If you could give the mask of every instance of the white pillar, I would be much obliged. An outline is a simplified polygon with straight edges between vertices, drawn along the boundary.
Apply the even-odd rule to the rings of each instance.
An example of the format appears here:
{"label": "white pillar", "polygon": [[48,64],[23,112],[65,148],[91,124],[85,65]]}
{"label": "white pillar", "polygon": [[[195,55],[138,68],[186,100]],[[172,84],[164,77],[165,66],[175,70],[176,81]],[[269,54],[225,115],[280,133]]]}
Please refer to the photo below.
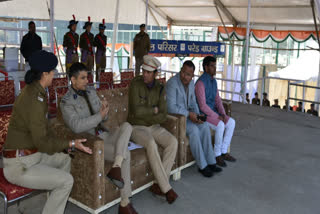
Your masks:
{"label": "white pillar", "polygon": [[113,69],[114,60],[115,48],[116,43],[117,39],[118,23],[119,10],[120,0],[117,0],[116,6],[116,10],[115,19],[113,26],[113,36],[112,43],[111,58],[110,67]]}
{"label": "white pillar", "polygon": [[[320,87],[320,51],[319,53],[319,70],[317,83],[317,87]],[[314,94],[316,94],[316,98],[315,100],[316,102],[320,102],[320,89],[316,89],[316,93]],[[319,113],[320,109],[320,105],[318,104],[316,104],[315,109],[319,110],[318,111]]]}
{"label": "white pillar", "polygon": [[146,8],[145,21],[146,29],[145,27],[145,32],[149,31],[148,30],[148,14],[149,6],[149,2],[150,1],[146,0]]}
{"label": "white pillar", "polygon": [[51,51],[54,52],[54,0],[50,0],[50,37],[51,47]]}
{"label": "white pillar", "polygon": [[246,44],[245,63],[244,73],[243,92],[242,90],[243,96],[243,103],[247,102],[246,101],[245,99],[246,91],[247,82],[248,64],[248,56],[249,52],[250,30],[250,20],[251,0],[248,0],[247,18],[247,22],[246,37]]}
{"label": "white pillar", "polygon": [[[231,44],[232,46],[232,55],[231,70],[231,79],[234,80],[235,80],[234,71],[234,62],[235,58],[234,60],[235,53],[234,55],[235,48],[233,40]],[[231,101],[233,101],[234,95],[234,91],[236,87],[234,86],[236,86],[236,82],[231,82],[231,86],[232,86],[231,88],[232,92],[231,97]]]}

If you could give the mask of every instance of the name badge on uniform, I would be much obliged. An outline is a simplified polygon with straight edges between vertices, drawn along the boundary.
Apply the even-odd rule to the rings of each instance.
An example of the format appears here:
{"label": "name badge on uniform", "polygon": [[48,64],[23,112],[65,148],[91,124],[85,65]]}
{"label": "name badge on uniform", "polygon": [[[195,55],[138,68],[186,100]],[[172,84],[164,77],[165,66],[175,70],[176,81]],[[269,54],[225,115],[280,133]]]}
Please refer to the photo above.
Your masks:
{"label": "name badge on uniform", "polygon": [[38,100],[41,102],[43,102],[43,98],[38,96]]}

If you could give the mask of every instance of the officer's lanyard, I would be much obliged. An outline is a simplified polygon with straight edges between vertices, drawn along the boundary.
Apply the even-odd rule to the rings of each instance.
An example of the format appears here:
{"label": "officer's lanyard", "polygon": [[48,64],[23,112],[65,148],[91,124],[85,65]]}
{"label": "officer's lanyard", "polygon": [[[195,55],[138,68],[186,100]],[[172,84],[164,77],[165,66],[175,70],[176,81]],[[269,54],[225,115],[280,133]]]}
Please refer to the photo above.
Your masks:
{"label": "officer's lanyard", "polygon": [[70,37],[73,44],[74,49],[76,52],[77,49],[75,40],[71,32],[69,32],[68,35]]}
{"label": "officer's lanyard", "polygon": [[89,50],[89,53],[90,51],[92,55],[93,53],[93,51],[91,43],[88,36],[87,32],[85,32],[84,36],[86,39]]}
{"label": "officer's lanyard", "polygon": [[100,34],[98,35],[97,36],[97,37],[100,41],[102,45],[104,48],[105,50],[106,44],[102,38]]}

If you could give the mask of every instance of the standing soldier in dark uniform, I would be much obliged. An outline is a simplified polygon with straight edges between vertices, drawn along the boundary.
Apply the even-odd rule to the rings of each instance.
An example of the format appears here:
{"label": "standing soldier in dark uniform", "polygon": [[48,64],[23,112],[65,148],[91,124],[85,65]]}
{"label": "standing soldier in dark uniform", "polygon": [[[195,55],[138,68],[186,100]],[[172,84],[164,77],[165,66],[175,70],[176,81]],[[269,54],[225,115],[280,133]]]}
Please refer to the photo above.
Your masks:
{"label": "standing soldier in dark uniform", "polygon": [[106,67],[106,50],[107,40],[107,36],[104,35],[105,27],[106,29],[105,23],[105,19],[103,19],[102,22],[102,24],[99,24],[99,34],[96,35],[94,39],[94,46],[97,47],[96,54],[95,53],[96,65],[96,75],[98,81],[98,75],[99,71],[104,72]]}
{"label": "standing soldier in dark uniform", "polygon": [[312,114],[314,116],[318,116],[318,111],[315,110],[315,105],[313,102],[310,106],[310,108],[307,112],[308,114]]}
{"label": "standing soldier in dark uniform", "polygon": [[77,49],[79,41],[79,36],[76,32],[77,24],[79,22],[75,20],[75,16],[73,14],[73,20],[71,20],[70,19],[68,28],[71,30],[64,35],[63,46],[65,48],[66,58],[66,71],[68,74],[69,69],[73,63],[78,62],[79,62],[79,59]]}
{"label": "standing soldier in dark uniform", "polygon": [[279,104],[279,100],[277,99],[274,100],[274,105],[271,106],[274,108],[279,108],[280,109],[281,108]]}
{"label": "standing soldier in dark uniform", "polygon": [[[41,37],[36,34],[36,26],[34,22],[32,21],[30,21],[28,25],[29,29],[29,32],[25,35],[24,35],[21,43],[20,50],[25,60],[27,64],[29,62],[29,58],[33,52],[40,50],[42,50],[42,42]],[[27,68],[26,70],[28,70]]]}
{"label": "standing soldier in dark uniform", "polygon": [[[284,110],[288,109],[287,108],[287,98],[285,101],[285,105],[283,107]],[[293,108],[293,107],[289,105],[289,110],[291,110],[292,112]]]}
{"label": "standing soldier in dark uniform", "polygon": [[303,108],[303,104],[300,100],[300,102],[298,102],[298,106],[296,110],[298,112],[305,112],[305,110]]}
{"label": "standing soldier in dark uniform", "polygon": [[252,104],[256,105],[260,105],[260,99],[258,97],[258,92],[255,92],[255,96],[252,100]]}
{"label": "standing soldier in dark uniform", "polygon": [[249,93],[246,93],[246,98],[247,104],[250,104]]}
{"label": "standing soldier in dark uniform", "polygon": [[263,100],[262,105],[268,107],[270,107],[270,101],[268,99],[268,95],[265,91],[263,94]]}
{"label": "standing soldier in dark uniform", "polygon": [[148,34],[146,33],[145,32],[145,24],[141,24],[140,27],[140,32],[137,34],[136,35],[134,39],[134,48],[133,46],[135,57],[135,76],[138,76],[140,73],[140,68],[143,63],[143,57],[144,55],[148,55],[148,53],[150,50],[150,39]]}
{"label": "standing soldier in dark uniform", "polygon": [[88,22],[85,22],[85,24],[83,28],[83,29],[87,30],[85,32],[81,34],[80,39],[81,58],[81,62],[87,66],[88,71],[92,71],[94,66],[94,53],[93,48],[94,40],[94,36],[91,32],[92,22],[90,22],[90,15],[88,18]]}

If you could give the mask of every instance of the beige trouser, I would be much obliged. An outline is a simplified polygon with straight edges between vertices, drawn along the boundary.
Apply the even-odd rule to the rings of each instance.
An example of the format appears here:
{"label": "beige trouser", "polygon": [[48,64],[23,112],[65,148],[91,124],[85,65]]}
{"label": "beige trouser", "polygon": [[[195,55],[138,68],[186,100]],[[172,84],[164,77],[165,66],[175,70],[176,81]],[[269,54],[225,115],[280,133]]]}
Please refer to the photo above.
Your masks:
{"label": "beige trouser", "polygon": [[140,74],[140,69],[143,63],[143,56],[141,57],[135,57],[135,76],[141,75]]}
{"label": "beige trouser", "polygon": [[124,188],[120,189],[121,198],[127,198],[131,197],[132,191],[131,187],[130,164],[130,152],[128,149],[128,145],[132,131],[132,127],[129,123],[125,122],[114,132],[104,132],[98,136],[104,140],[104,156],[105,160],[113,162],[116,156],[120,156],[123,157],[123,160],[121,168],[121,174],[124,180]]}
{"label": "beige trouser", "polygon": [[[133,126],[133,129],[131,139],[136,143],[144,147],[147,151],[148,159],[156,180],[160,187],[162,192],[166,193],[172,188],[169,183],[170,173],[176,157],[178,145],[177,139],[170,133],[164,128],[159,125],[154,125],[149,127],[143,126]],[[162,162],[158,151],[157,145],[163,148],[163,153]]]}
{"label": "beige trouser", "polygon": [[70,173],[71,160],[69,156],[63,153],[56,153],[53,155],[49,155],[38,152],[31,155],[17,158],[3,158],[4,168],[4,174],[7,180],[12,183],[21,186],[33,189],[43,190],[47,190],[51,191],[48,200],[47,200],[42,212],[44,214],[63,214],[65,209],[66,204],[73,185],[73,178]]}

